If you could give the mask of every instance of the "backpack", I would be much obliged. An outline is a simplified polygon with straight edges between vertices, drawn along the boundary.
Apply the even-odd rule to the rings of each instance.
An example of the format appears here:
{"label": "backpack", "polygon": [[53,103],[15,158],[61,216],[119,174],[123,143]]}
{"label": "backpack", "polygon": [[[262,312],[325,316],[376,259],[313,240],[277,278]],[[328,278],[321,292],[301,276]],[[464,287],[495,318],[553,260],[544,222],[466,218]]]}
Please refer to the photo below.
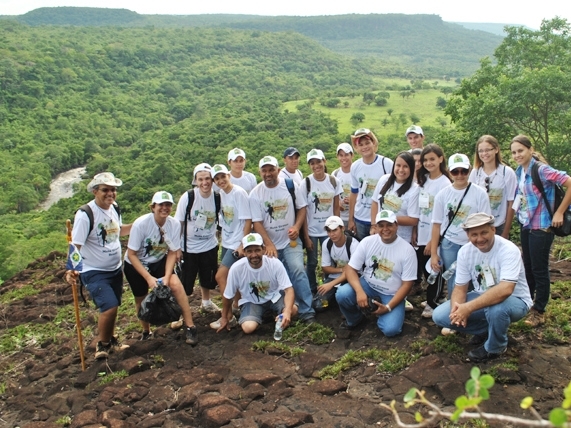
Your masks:
{"label": "backpack", "polygon": [[[332,184],[334,191],[337,186],[337,182],[336,178],[332,175],[329,175],[329,179],[331,184],[331,186]],[[311,181],[309,177],[306,177],[305,179],[307,190],[307,194],[309,194],[311,189]]]}
{"label": "backpack", "polygon": [[[190,213],[194,203],[195,195],[194,188],[187,190],[188,199],[188,203],[186,208],[183,237],[184,243],[183,252],[186,252],[187,246],[187,236],[188,222],[191,217]],[[219,224],[219,215],[221,208],[221,198],[218,192],[213,191],[214,195],[215,207],[215,221],[218,226]]]}
{"label": "backpack", "polygon": [[[532,181],[541,193],[547,210],[552,220],[554,212],[558,209],[566,193],[564,189],[558,184],[554,184],[554,191],[555,195],[554,202],[554,208],[552,209],[547,198],[544,187],[539,175],[539,169],[541,165],[545,165],[541,162],[535,162],[532,167],[531,172]],[[571,208],[568,206],[563,215],[563,224],[559,227],[550,226],[555,235],[564,237],[571,235]]]}
{"label": "backpack", "polygon": [[[92,208],[87,204],[84,204],[77,210],[85,212],[88,217],[89,221],[89,226],[88,235],[90,234],[93,229],[94,225],[94,216]],[[112,204],[112,205],[116,212],[119,217],[121,217],[121,210],[119,206],[115,203]]]}

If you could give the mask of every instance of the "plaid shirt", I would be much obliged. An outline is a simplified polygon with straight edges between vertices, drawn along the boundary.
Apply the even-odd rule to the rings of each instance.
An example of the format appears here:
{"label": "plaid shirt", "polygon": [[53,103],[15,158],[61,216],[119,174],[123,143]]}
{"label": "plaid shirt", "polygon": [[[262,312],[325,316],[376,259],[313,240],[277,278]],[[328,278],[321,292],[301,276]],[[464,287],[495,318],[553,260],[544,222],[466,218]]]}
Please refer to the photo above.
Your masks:
{"label": "plaid shirt", "polygon": [[[548,229],[551,225],[552,219],[545,205],[542,194],[537,187],[533,184],[531,174],[531,169],[537,160],[533,157],[525,174],[525,179],[523,191],[523,198],[527,204],[521,204],[519,209],[526,208],[528,221],[522,225],[524,229]],[[569,177],[564,171],[559,171],[548,165],[541,165],[538,171],[539,176],[543,184],[547,198],[553,208],[555,196],[554,183],[562,185],[566,182]],[[523,172],[522,166],[519,166],[516,171],[517,182],[516,195],[522,194],[521,183],[521,175]]]}

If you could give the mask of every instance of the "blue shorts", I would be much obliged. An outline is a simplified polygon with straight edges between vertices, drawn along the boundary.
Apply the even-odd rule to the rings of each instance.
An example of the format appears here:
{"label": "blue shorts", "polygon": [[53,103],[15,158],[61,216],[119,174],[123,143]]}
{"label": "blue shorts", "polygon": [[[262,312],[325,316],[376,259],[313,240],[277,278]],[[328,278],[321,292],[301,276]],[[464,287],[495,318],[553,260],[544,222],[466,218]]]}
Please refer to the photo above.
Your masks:
{"label": "blue shorts", "polygon": [[224,267],[230,268],[234,263],[240,259],[238,256],[238,258],[234,257],[233,253],[235,251],[224,247],[222,247],[221,254],[221,265],[226,266]]}
{"label": "blue shorts", "polygon": [[262,320],[265,313],[271,311],[275,315],[282,313],[285,306],[284,297],[284,292],[280,291],[281,295],[277,302],[274,303],[270,300],[262,304],[258,304],[250,302],[247,302],[240,306],[240,314],[239,325],[247,321],[254,321],[258,323],[258,324],[262,324]]}
{"label": "blue shorts", "polygon": [[121,268],[114,271],[102,271],[96,270],[80,273],[80,279],[82,283],[88,290],[96,306],[100,312],[105,312],[111,309],[118,307],[121,303],[123,280],[123,273]]}

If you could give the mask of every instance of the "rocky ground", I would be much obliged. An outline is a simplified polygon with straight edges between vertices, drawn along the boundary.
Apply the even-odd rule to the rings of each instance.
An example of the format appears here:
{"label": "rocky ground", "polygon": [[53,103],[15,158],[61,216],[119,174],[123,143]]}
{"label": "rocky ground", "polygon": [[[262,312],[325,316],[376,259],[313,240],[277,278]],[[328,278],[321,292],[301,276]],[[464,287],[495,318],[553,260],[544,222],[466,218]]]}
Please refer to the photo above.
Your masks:
{"label": "rocky ground", "polygon": [[[439,329],[430,321],[421,319],[420,296],[411,299],[417,308],[407,315],[403,334],[393,340],[383,337],[372,322],[349,335],[338,330],[340,315],[336,306],[318,316],[318,322],[335,330],[336,337],[324,346],[301,341],[306,352],[292,358],[270,347],[266,353],[252,350],[253,342],[272,339],[273,324],[266,324],[253,335],[247,336],[235,329],[228,333],[217,334],[207,326],[217,317],[199,313],[196,295],[191,302],[199,334],[200,344],[193,348],[185,344],[180,334],[164,327],[155,329],[153,340],[140,342],[131,311],[124,308],[119,322],[121,339],[131,348],[104,361],[94,361],[94,332],[96,312],[91,308],[81,308],[87,368],[82,372],[71,310],[72,296],[70,286],[63,281],[64,255],[53,253],[6,282],[0,289],[0,297],[31,288],[41,289],[39,293],[0,304],[0,345],[3,349],[17,339],[18,348],[0,356],[0,426],[13,427],[145,427],[294,427],[298,426],[341,427],[396,426],[392,415],[378,404],[395,399],[402,404],[403,395],[412,387],[425,389],[427,398],[450,411],[456,397],[464,393],[464,385],[474,364],[465,361],[469,338],[458,335],[448,343],[460,348],[443,349],[433,340],[439,336]],[[507,353],[499,359],[480,366],[482,371],[492,373],[498,380],[482,410],[529,417],[519,406],[520,399],[529,395],[535,398],[536,408],[545,418],[550,409],[561,404],[562,391],[571,379],[571,350],[568,343],[546,344],[540,328],[534,331],[514,330]],[[409,351],[412,364],[397,373],[378,372],[378,362],[366,361],[343,372],[334,379],[320,379],[317,372],[352,350],[372,349]],[[560,262],[553,270],[553,280],[569,280],[570,262]],[[401,408],[404,421],[413,422],[413,410]],[[31,326],[42,335],[36,337],[22,326]],[[422,355],[414,362],[414,352]],[[554,296],[565,300],[571,296]]]}

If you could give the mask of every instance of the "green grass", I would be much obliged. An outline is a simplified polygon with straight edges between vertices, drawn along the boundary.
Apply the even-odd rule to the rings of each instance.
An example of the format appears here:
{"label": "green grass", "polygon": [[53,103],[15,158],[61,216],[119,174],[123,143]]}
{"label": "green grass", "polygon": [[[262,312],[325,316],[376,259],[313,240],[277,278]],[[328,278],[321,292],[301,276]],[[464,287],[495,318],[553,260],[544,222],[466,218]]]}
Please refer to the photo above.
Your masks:
{"label": "green grass", "polygon": [[129,376],[128,372],[124,370],[120,370],[120,371],[109,373],[104,373],[106,372],[99,373],[100,379],[98,384],[103,385],[115,382],[117,380],[121,380]]}
{"label": "green grass", "polygon": [[282,342],[261,340],[253,343],[252,348],[253,351],[267,352],[269,348],[276,349],[286,355],[293,357],[297,356],[305,352],[303,348],[295,346],[291,346],[287,344]]}
{"label": "green grass", "polygon": [[490,375],[499,383],[505,383],[509,380],[500,375],[499,369],[505,369],[517,372],[519,371],[519,364],[517,359],[511,358],[513,359],[494,365],[484,372]]}
{"label": "green grass", "polygon": [[54,328],[53,324],[47,324],[25,323],[9,329],[5,330],[0,337],[0,353],[11,353],[28,346],[32,346],[39,347],[48,340],[57,341],[63,336],[67,337],[71,336],[73,332],[63,330],[59,328]]}
{"label": "green grass", "polygon": [[434,347],[437,352],[443,352],[453,354],[463,354],[463,349],[459,343],[459,339],[457,335],[449,335],[447,336],[439,336],[435,338],[432,342]]}
{"label": "green grass", "polygon": [[299,345],[304,344],[309,342],[318,345],[326,344],[331,342],[335,336],[334,331],[330,328],[317,323],[307,325],[299,321],[297,321],[283,332],[283,341],[295,343]]}
{"label": "green grass", "polygon": [[61,417],[54,422],[57,424],[66,427],[72,424],[72,418],[68,415]]}
{"label": "green grass", "polygon": [[26,297],[38,294],[40,291],[30,284],[20,288],[12,290],[1,295],[0,296],[0,302],[5,304],[16,300],[20,300]]}

